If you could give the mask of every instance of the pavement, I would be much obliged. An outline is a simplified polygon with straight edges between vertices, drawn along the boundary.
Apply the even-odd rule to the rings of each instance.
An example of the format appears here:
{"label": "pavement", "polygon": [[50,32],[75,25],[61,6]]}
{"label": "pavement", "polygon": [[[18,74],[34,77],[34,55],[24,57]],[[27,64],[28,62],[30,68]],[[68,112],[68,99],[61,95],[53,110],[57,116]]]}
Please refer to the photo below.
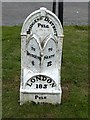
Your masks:
{"label": "pavement", "polygon": [[[50,10],[52,11],[52,2],[46,2],[48,3],[44,2],[2,2],[2,25],[7,25],[5,26],[12,25],[18,25],[22,24],[28,15],[34,11],[40,8],[41,7],[45,7]],[[88,23],[88,3],[86,2],[65,2],[63,8],[64,8],[63,11],[63,19],[64,25],[77,25],[75,24],[82,25],[87,25]],[[58,13],[58,9],[56,9],[56,16]]]}

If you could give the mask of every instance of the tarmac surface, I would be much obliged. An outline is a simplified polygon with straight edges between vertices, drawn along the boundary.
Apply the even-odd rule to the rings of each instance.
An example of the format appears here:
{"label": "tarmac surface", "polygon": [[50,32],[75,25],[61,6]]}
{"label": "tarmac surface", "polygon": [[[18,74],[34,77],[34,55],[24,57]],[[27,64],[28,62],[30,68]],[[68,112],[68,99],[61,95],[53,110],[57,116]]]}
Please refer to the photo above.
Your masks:
{"label": "tarmac surface", "polygon": [[[34,11],[40,8],[41,7],[45,7],[50,10],[52,11],[52,2],[46,2],[48,3],[42,2],[39,3],[35,2],[3,2],[2,5],[2,25],[7,25],[7,26],[11,25],[15,25],[22,24],[28,15]],[[72,2],[71,3],[69,2],[65,2],[63,8],[64,8],[63,11],[63,19],[64,25],[74,25],[72,24],[77,25],[75,24],[82,25],[87,25],[88,23],[88,3],[86,2],[74,2],[76,3]],[[56,16],[58,13],[58,9],[56,9]]]}

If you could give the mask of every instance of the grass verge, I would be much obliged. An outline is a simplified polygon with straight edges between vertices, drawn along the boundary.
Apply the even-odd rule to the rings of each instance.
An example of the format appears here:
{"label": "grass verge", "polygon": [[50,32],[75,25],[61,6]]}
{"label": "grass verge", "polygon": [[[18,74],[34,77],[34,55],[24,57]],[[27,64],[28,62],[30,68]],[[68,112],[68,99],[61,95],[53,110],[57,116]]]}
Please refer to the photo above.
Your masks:
{"label": "grass verge", "polygon": [[49,105],[51,104],[43,105],[38,105],[31,103],[27,103],[22,106],[19,105],[19,95],[20,75],[21,58],[20,55],[21,47],[20,36],[21,26],[16,26],[8,27],[4,26],[3,28],[2,26],[2,63],[3,67],[2,72],[2,83],[3,81],[2,87],[3,91],[2,96],[3,94],[2,101],[2,114],[3,118],[87,118],[88,116],[88,31],[87,26],[64,26],[64,35],[65,35],[64,39],[63,48],[63,52],[62,73],[62,90],[63,88],[62,104],[60,105]]}

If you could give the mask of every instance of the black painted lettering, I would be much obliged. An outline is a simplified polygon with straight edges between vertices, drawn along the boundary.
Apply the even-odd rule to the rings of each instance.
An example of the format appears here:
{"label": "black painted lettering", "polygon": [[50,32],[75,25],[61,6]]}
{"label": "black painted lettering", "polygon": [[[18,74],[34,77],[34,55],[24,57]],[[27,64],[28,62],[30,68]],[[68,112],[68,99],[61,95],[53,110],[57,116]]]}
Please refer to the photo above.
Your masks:
{"label": "black painted lettering", "polygon": [[[36,100],[37,98],[40,99],[46,99],[46,96],[36,96]],[[41,103],[41,102],[40,101],[40,103]]]}
{"label": "black painted lettering", "polygon": [[49,78],[47,81],[47,83],[51,83],[52,81],[53,80]]}
{"label": "black painted lettering", "polygon": [[50,23],[52,27],[54,24],[51,20]]}
{"label": "black painted lettering", "polygon": [[43,88],[46,89],[47,88],[47,84],[44,84]]}
{"label": "black painted lettering", "polygon": [[48,50],[49,52],[53,50],[53,48],[48,48]]}
{"label": "black painted lettering", "polygon": [[42,26],[40,25],[42,24],[38,23],[38,27]]}
{"label": "black painted lettering", "polygon": [[54,82],[50,85],[53,87],[57,86],[56,85]]}
{"label": "black painted lettering", "polygon": [[46,76],[42,76],[42,81],[46,81],[47,77]]}
{"label": "black painted lettering", "polygon": [[27,34],[30,34],[30,28],[27,32]]}
{"label": "black painted lettering", "polygon": [[27,50],[27,55],[31,55],[30,54]]}
{"label": "black painted lettering", "polygon": [[55,36],[57,36],[57,33],[54,33]]}
{"label": "black painted lettering", "polygon": [[51,58],[55,56],[55,54],[50,56],[48,57]]}
{"label": "black painted lettering", "polygon": [[27,50],[27,55],[28,55],[36,59],[42,60],[41,59],[41,57],[37,56],[38,55],[30,54]]}
{"label": "black painted lettering", "polygon": [[54,31],[54,35],[57,36],[57,31],[55,26],[53,22],[47,17],[45,17],[45,21],[49,21],[48,22],[52,27]]}
{"label": "black painted lettering", "polygon": [[[34,82],[35,86],[35,88],[40,89],[47,89],[48,85],[52,86],[50,87],[55,87],[56,85],[54,81],[54,80],[49,77],[42,75],[38,75],[36,76],[35,76],[29,79],[29,80],[26,84],[31,87],[33,84]],[[39,80],[46,81],[48,83],[45,84],[41,84],[43,83],[39,84],[39,83],[35,84],[36,81],[38,81]]]}
{"label": "black painted lettering", "polygon": [[34,22],[35,23],[39,20],[37,19],[35,19]]}
{"label": "black painted lettering", "polygon": [[27,83],[27,85],[31,87],[32,85],[32,83]]}
{"label": "black painted lettering", "polygon": [[49,18],[47,17],[45,17],[45,21],[48,21],[49,23]]}
{"label": "black painted lettering", "polygon": [[56,30],[55,26],[53,26],[53,29]]}
{"label": "black painted lettering", "polygon": [[33,67],[35,64],[33,60],[32,63]]}
{"label": "black painted lettering", "polygon": [[37,88],[42,89],[46,89],[47,88],[47,84],[41,85],[43,84],[36,84],[36,88],[39,89]]}
{"label": "black painted lettering", "polygon": [[46,96],[44,96],[44,99],[46,99]]}
{"label": "black painted lettering", "polygon": [[42,89],[42,84],[36,84],[36,88],[38,88]]}
{"label": "black painted lettering", "polygon": [[35,95],[35,99],[39,98],[38,97],[38,95]]}
{"label": "black painted lettering", "polygon": [[43,28],[49,28],[49,25],[45,25],[45,24],[38,23],[38,27]]}
{"label": "black painted lettering", "polygon": [[47,67],[48,67],[52,65],[52,61],[50,61],[47,63]]}
{"label": "black painted lettering", "polygon": [[36,19],[34,19],[30,25],[28,30],[27,33],[28,34],[30,34],[32,28],[34,24],[40,20],[42,20],[42,17]]}
{"label": "black painted lettering", "polygon": [[31,47],[31,50],[35,51],[35,48],[33,47]]}
{"label": "black painted lettering", "polygon": [[38,84],[36,84],[36,88],[38,88]]}
{"label": "black painted lettering", "polygon": [[36,76],[36,80],[39,81],[37,80],[41,80],[41,75],[37,75],[39,76]]}
{"label": "black painted lettering", "polygon": [[42,88],[42,84],[39,84],[39,88],[41,89]]}
{"label": "black painted lettering", "polygon": [[48,57],[47,54],[45,57],[44,55],[44,60],[49,58]]}
{"label": "black painted lettering", "polygon": [[49,58],[52,58],[53,56],[54,55],[50,55]]}
{"label": "black painted lettering", "polygon": [[48,55],[44,56],[44,60],[47,59],[49,59],[55,56],[55,54],[49,56],[46,56]]}
{"label": "black painted lettering", "polygon": [[[43,17],[38,17],[40,18],[36,18],[36,19],[32,21],[31,25],[30,25],[28,30],[27,33],[28,34],[30,34],[32,28],[36,22],[38,22],[38,21],[43,19],[44,18],[44,20],[48,22],[52,27],[54,31],[54,35],[57,36],[57,31],[55,26],[52,20],[51,21],[49,17],[45,17],[46,18]],[[49,28],[49,25],[38,23],[38,26],[38,27],[43,28]]]}
{"label": "black painted lettering", "polygon": [[33,84],[35,82],[35,78],[32,78],[31,81]]}

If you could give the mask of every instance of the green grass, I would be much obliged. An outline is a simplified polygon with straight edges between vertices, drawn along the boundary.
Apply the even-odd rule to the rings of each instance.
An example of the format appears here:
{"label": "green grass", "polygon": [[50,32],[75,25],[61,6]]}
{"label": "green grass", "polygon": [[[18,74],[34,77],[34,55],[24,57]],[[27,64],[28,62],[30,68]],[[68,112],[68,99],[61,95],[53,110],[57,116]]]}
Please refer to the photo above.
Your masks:
{"label": "green grass", "polygon": [[88,116],[88,31],[87,26],[65,26],[64,29],[64,35],[63,52],[62,73],[62,90],[63,88],[62,104],[60,105],[53,105],[49,104],[43,105],[38,105],[31,103],[27,103],[21,106],[19,104],[19,97],[20,77],[21,61],[20,52],[21,47],[20,36],[21,26],[14,26],[10,27],[3,27],[2,30],[3,34],[2,35],[2,56],[3,72],[2,77],[3,75],[3,81],[2,79],[3,85],[3,94],[2,101],[3,99],[2,105],[3,109],[2,110],[2,114],[3,118],[87,118]]}

